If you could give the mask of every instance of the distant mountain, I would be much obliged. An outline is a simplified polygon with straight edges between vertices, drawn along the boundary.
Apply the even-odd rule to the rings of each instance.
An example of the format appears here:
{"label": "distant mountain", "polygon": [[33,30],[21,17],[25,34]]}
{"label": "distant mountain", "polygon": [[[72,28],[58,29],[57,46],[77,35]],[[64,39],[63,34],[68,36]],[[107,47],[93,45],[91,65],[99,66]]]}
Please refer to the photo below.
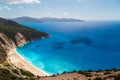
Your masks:
{"label": "distant mountain", "polygon": [[40,20],[40,19],[28,17],[20,17],[11,19],[9,19],[17,22],[44,22]]}
{"label": "distant mountain", "polygon": [[55,18],[46,17],[39,19],[44,22],[83,22],[83,20],[71,18]]}
{"label": "distant mountain", "polygon": [[38,23],[43,22],[85,22],[83,20],[71,18],[54,18],[48,17],[38,18],[24,17],[18,17],[20,18],[10,19],[17,22],[40,22]]}

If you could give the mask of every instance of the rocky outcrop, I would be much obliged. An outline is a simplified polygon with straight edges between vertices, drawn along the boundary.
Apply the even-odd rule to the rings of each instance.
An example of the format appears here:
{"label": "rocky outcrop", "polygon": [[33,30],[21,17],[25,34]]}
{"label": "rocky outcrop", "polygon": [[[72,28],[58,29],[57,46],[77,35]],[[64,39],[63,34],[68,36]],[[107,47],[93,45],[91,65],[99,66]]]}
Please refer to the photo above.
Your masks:
{"label": "rocky outcrop", "polygon": [[[28,42],[32,41],[36,39],[42,39],[43,37],[47,37],[51,36],[49,34],[44,32],[38,31],[35,29],[29,28],[13,21],[1,18],[0,19],[0,68],[3,67],[3,68],[4,69],[4,67],[6,67],[12,70],[13,70],[13,67],[16,71],[19,67],[15,65],[13,65],[13,62],[12,64],[10,60],[9,60],[12,55],[14,58],[12,61],[16,61],[14,59],[17,58],[19,60],[16,56],[14,57],[14,53],[11,53],[9,56],[10,51],[17,47],[18,47],[22,46]],[[11,75],[14,76],[16,75],[12,74],[7,73],[10,77]],[[0,78],[0,80],[1,80],[1,77],[4,78],[6,77],[2,76],[4,75],[4,73]],[[27,76],[31,78],[31,74],[30,76],[26,74],[24,75]],[[32,80],[30,79],[24,79],[27,80]],[[29,69],[27,72],[28,74]],[[15,76],[17,77],[19,77],[19,76]],[[2,74],[1,71],[0,73]],[[9,79],[12,80],[14,79]],[[32,79],[35,80],[37,79]],[[7,65],[6,63],[7,61]],[[36,70],[35,72],[37,72]],[[6,76],[6,72],[5,75]],[[28,65],[27,66],[28,68]],[[3,70],[4,71],[6,70]]]}
{"label": "rocky outcrop", "polygon": [[0,44],[3,49],[5,52],[9,51],[9,49],[16,47],[15,43],[3,33],[0,33]]}
{"label": "rocky outcrop", "polygon": [[[45,36],[43,35],[43,36],[39,36],[35,38],[28,39],[26,38],[27,36],[24,36],[22,33],[18,32],[15,34],[15,36],[12,37],[12,38],[8,37],[6,34],[0,32],[0,62],[5,61],[6,60],[7,54],[11,49],[22,46],[28,42],[32,40],[35,40],[35,39],[42,39],[43,37],[49,37],[50,35],[47,35]],[[14,38],[13,40],[12,38]],[[15,39],[15,40],[14,40]]]}
{"label": "rocky outcrop", "polygon": [[19,32],[15,35],[16,42],[18,44],[15,44],[15,42],[11,39],[7,37],[4,33],[0,33],[0,44],[4,51],[7,52],[12,48],[13,48],[17,47],[22,46],[26,43],[27,43],[27,41],[25,37]]}
{"label": "rocky outcrop", "polygon": [[28,42],[36,39],[40,39],[44,37],[49,37],[49,34],[44,32],[38,31],[35,29],[29,28],[13,21],[1,18],[0,19],[0,62],[5,60],[7,56],[8,51],[14,48],[22,46],[26,43]]}
{"label": "rocky outcrop", "polygon": [[15,35],[16,43],[17,41],[17,46],[23,46],[27,41],[25,37],[19,32]]}
{"label": "rocky outcrop", "polygon": [[[19,32],[17,34],[16,32],[15,38],[16,42],[9,38],[3,33],[0,33],[0,61],[4,61],[6,58],[8,51],[12,49],[12,48],[16,48],[17,47],[22,46],[26,43],[28,42],[24,36]],[[17,43],[17,44],[16,45],[16,43]]]}

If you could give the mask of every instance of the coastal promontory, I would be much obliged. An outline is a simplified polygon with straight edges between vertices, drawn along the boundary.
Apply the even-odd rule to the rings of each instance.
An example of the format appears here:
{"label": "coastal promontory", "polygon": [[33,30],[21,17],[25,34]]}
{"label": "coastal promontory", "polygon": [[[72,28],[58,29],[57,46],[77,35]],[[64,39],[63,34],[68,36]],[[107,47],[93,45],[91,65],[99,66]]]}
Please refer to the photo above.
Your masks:
{"label": "coastal promontory", "polygon": [[[13,80],[14,77],[14,80],[19,80],[19,79],[21,80],[23,78],[25,80],[24,78],[28,79],[26,80],[30,79],[30,80],[35,77],[32,73],[26,70],[21,69],[16,66],[13,64],[11,64],[8,57],[9,57],[11,56],[7,54],[11,51],[11,50],[16,48],[17,47],[23,46],[25,44],[31,41],[36,39],[40,39],[44,37],[49,37],[49,34],[44,32],[38,31],[34,29],[30,28],[27,28],[27,27],[17,23],[11,20],[7,20],[7,19],[0,18],[0,76],[1,74],[0,80],[2,79],[3,80],[5,78],[5,80]],[[28,63],[23,60],[24,63],[28,64]],[[20,58],[19,55],[18,58]],[[17,56],[16,59],[17,61]],[[5,77],[6,76],[7,76],[9,77]],[[13,63],[13,60],[12,61]],[[32,67],[33,69],[33,66]]]}

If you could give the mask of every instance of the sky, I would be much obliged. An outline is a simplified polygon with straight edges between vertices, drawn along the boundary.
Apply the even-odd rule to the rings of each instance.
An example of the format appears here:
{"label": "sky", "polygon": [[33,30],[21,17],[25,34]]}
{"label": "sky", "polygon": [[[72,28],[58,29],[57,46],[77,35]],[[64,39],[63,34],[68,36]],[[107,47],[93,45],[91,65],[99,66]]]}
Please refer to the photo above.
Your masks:
{"label": "sky", "polygon": [[84,20],[120,20],[120,0],[0,0],[0,17],[7,18],[14,18],[24,16],[34,17],[36,18],[47,17],[51,17],[64,18],[62,17],[71,18],[78,18]]}

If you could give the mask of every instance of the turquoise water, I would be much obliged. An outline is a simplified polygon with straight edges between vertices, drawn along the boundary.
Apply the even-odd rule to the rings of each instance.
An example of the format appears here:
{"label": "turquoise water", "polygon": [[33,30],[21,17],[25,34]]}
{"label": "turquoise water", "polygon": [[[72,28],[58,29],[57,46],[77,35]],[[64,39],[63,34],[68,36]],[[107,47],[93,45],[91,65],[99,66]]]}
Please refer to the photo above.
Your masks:
{"label": "turquoise water", "polygon": [[103,69],[120,68],[120,21],[87,21],[89,22],[85,22],[77,23],[79,22],[73,23],[67,23],[59,22],[61,23],[56,22],[42,23],[20,23],[22,24],[32,28],[34,28],[41,31],[47,32],[52,35],[52,37],[41,40],[36,40],[29,43],[22,47],[18,48],[17,49],[18,53],[35,66],[40,69],[41,69],[50,74],[62,73],[64,71],[83,70],[94,70]]}

